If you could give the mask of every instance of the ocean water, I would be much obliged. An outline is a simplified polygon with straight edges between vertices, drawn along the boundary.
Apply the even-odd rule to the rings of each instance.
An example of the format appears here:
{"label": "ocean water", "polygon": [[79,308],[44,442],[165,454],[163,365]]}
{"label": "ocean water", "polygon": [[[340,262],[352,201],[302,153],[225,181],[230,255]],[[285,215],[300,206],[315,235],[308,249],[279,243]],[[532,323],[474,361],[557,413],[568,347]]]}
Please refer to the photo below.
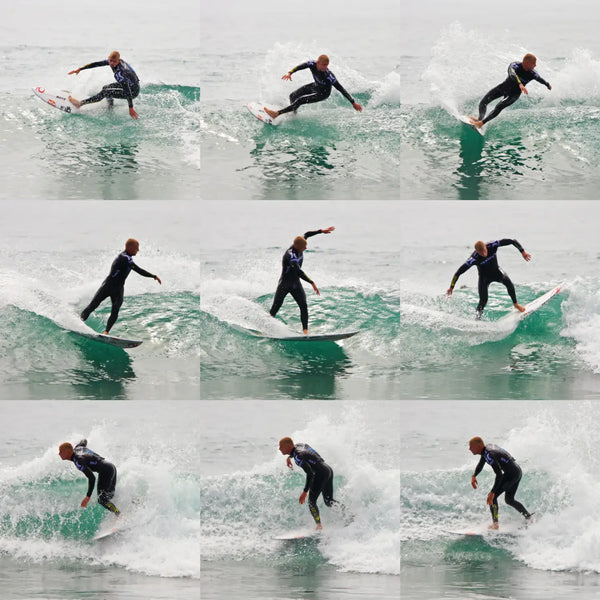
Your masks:
{"label": "ocean water", "polygon": [[[481,204],[474,211],[472,203],[448,202],[423,203],[404,202],[400,252],[402,259],[400,338],[402,373],[402,397],[409,399],[426,398],[451,399],[568,399],[597,398],[600,393],[600,359],[598,331],[599,293],[597,274],[598,251],[594,229],[600,215],[598,203],[593,201],[565,202],[546,202],[541,212],[536,202],[507,203],[498,201]],[[544,306],[516,326],[504,327],[496,321],[513,310],[510,298],[502,284],[491,283],[489,301],[481,321],[474,320],[478,299],[476,266],[461,276],[450,300],[445,295],[454,273],[472,252],[474,242],[480,239],[488,241],[504,237],[516,238],[533,257],[530,263],[525,262],[513,246],[498,249],[498,263],[513,280],[520,303],[528,302],[559,284],[563,285],[562,291]]]}
{"label": "ocean water", "polygon": [[[30,403],[25,411],[20,401],[2,401],[0,405],[0,560],[3,598],[55,599],[96,598],[198,598],[200,585],[199,526],[198,406],[198,402],[86,402],[45,401]],[[79,506],[86,492],[88,480],[70,463],[60,461],[57,446],[64,441],[76,442],[88,438],[88,446],[116,465],[118,476],[114,501],[122,513],[122,531],[104,540],[93,541],[92,537],[112,519],[111,515],[96,503],[96,491],[86,510]]]}
{"label": "ocean water", "polygon": [[[101,202],[48,202],[26,203],[6,202],[3,207],[3,221],[0,245],[0,312],[4,332],[0,340],[0,399],[199,399],[199,286],[200,274],[194,216],[199,214],[199,207],[183,202],[158,202],[151,205],[135,202],[118,206]],[[132,236],[140,240],[140,251],[135,260],[138,265],[161,277],[163,285],[132,272],[126,281],[124,302],[111,333],[119,337],[142,340],[143,344],[136,349],[124,350],[82,338],[70,332],[84,329],[79,316],[109,272],[111,263],[124,247],[124,241]],[[106,300],[85,324],[102,333],[110,312],[110,300]]]}
{"label": "ocean water", "polygon": [[[208,199],[391,199],[399,197],[399,160],[401,123],[399,53],[400,6],[391,0],[377,0],[371,3],[368,12],[357,0],[320,3],[310,0],[298,6],[286,6],[284,11],[263,0],[250,4],[238,0],[225,4],[204,4],[202,11],[203,37],[200,69],[202,84],[202,197]],[[294,74],[291,82],[282,81],[281,76],[295,66],[324,53],[330,56],[330,67],[343,86],[365,108],[362,113],[355,112],[347,100],[335,89],[326,101],[299,109],[296,116],[284,116],[277,127],[266,127],[246,110],[245,103],[258,101],[280,109],[288,105],[289,93],[313,80],[307,70]],[[377,35],[365,35],[365,31],[377,31]]]}
{"label": "ocean water", "polygon": [[[526,7],[516,0],[487,5],[483,20],[478,4],[465,0],[450,4],[436,0],[403,4],[401,48],[402,104],[402,156],[400,171],[402,197],[410,199],[588,199],[596,197],[600,174],[600,141],[597,124],[600,108],[597,91],[600,83],[600,49],[593,19],[580,16],[596,14],[597,6],[589,0],[576,0],[564,11],[564,4],[556,1],[529,3]],[[508,63],[521,59],[527,51],[538,56],[537,71],[553,86],[551,91],[534,81],[527,86],[529,92],[489,123],[484,139],[455,119],[460,114],[475,115],[480,100],[487,91],[505,79]]]}
{"label": "ocean water", "polygon": [[[0,142],[4,158],[2,199],[53,199],[193,199],[199,197],[200,175],[200,150],[199,9],[194,3],[176,0],[165,10],[162,2],[136,0],[113,10],[87,0],[80,2],[76,12],[38,0],[32,0],[3,12],[2,43],[0,48],[3,88],[0,98]],[[78,76],[66,74],[71,70],[107,57],[112,49],[118,49],[140,77],[142,91],[133,104],[140,116],[136,122],[129,116],[126,101],[117,99],[114,110],[109,111],[106,102],[86,106],[77,114],[65,114],[46,105],[32,93],[32,88],[41,86],[49,90],[68,90],[77,98],[89,97],[114,79],[109,67],[84,71]]]}
{"label": "ocean water", "polygon": [[[400,403],[401,456],[401,497],[402,599],[516,598],[523,599],[596,598],[600,584],[600,566],[597,549],[600,530],[596,510],[598,456],[595,447],[599,406],[594,402],[511,401],[501,402],[422,402]],[[516,497],[535,515],[533,524],[523,529],[521,516],[501,500],[499,504],[500,532],[482,537],[466,538],[449,532],[473,530],[485,532],[491,519],[485,498],[494,481],[493,471],[487,465],[478,477],[479,489],[471,489],[470,478],[479,457],[471,456],[467,441],[475,435],[506,448],[515,458],[524,472]]]}
{"label": "ocean water", "polygon": [[[203,398],[324,399],[390,399],[400,396],[398,384],[401,371],[399,338],[400,258],[396,243],[399,206],[384,202],[369,203],[369,209],[362,203],[342,206],[335,202],[304,203],[300,211],[286,202],[205,202],[199,236],[201,249],[202,279],[200,314],[200,355]],[[261,340],[242,331],[239,327],[279,336],[301,332],[299,309],[289,295],[275,320],[268,313],[281,272],[281,258],[295,236],[332,225],[337,228],[332,234],[311,237],[302,268],[316,283],[322,293],[318,297],[311,288],[306,288],[309,311],[309,332],[324,333],[359,330],[359,334],[339,343],[290,343]]]}
{"label": "ocean water", "polygon": [[[251,599],[318,597],[323,599],[398,598],[400,561],[399,532],[399,404],[395,402],[330,402],[308,401],[301,403],[257,401],[208,401],[201,403],[201,515],[202,599],[242,597],[239,584],[243,582],[243,597]],[[318,502],[324,529],[320,538],[295,541],[273,540],[275,536],[294,530],[310,531],[315,527],[307,507],[297,502],[305,481],[304,471],[290,472],[277,448],[278,439],[290,435],[296,442],[305,441],[317,450],[334,471],[334,497],[346,506],[346,513],[354,516],[353,521],[346,525],[342,515]]]}

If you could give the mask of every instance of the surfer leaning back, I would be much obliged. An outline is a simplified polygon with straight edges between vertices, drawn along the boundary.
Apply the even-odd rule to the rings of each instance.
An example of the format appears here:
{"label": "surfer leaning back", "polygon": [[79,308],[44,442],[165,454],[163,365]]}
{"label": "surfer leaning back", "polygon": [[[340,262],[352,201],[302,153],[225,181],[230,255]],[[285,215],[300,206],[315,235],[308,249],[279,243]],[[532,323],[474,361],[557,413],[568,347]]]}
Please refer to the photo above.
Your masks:
{"label": "surfer leaning back", "polygon": [[273,110],[263,107],[264,111],[272,118],[275,119],[282,114],[292,111],[296,111],[301,105],[323,101],[329,97],[333,85],[352,105],[356,111],[361,112],[363,109],[343,87],[332,72],[328,69],[329,59],[327,55],[320,55],[316,61],[308,61],[297,66],[282,76],[283,80],[292,81],[291,75],[299,70],[310,69],[314,82],[301,87],[293,92],[289,96],[290,102],[289,106],[278,111]]}
{"label": "surfer leaning back", "polygon": [[[535,70],[537,59],[533,54],[528,53],[523,58],[522,62],[514,62],[509,65],[507,79],[489,91],[480,102],[479,107],[479,116],[477,120],[475,117],[468,117],[474,127],[480,128],[486,123],[498,116],[500,112],[515,102],[520,97],[521,93],[529,94],[525,86],[533,79],[544,85],[550,90],[552,89],[551,85],[540,76]],[[486,117],[487,106],[491,101],[501,97],[504,97],[495,107],[491,113]]]}
{"label": "surfer leaning back", "polygon": [[132,67],[121,58],[119,52],[113,51],[106,60],[90,63],[80,68],[71,71],[67,74],[79,74],[80,71],[97,67],[106,66],[110,66],[113,71],[116,83],[109,84],[105,85],[99,93],[86,99],[80,101],[69,95],[69,99],[72,104],[78,108],[86,104],[95,103],[106,98],[110,108],[114,103],[114,99],[127,99],[129,107],[129,113],[132,118],[138,119],[138,114],[133,107],[133,99],[139,95],[140,90],[139,79]]}

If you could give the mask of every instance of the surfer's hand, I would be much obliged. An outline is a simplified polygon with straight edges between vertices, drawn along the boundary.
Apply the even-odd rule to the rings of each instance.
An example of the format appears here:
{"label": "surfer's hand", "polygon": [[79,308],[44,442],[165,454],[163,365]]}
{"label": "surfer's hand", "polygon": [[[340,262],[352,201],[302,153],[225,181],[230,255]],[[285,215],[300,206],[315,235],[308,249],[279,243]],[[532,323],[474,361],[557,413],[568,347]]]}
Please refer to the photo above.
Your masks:
{"label": "surfer's hand", "polygon": [[157,276],[155,274],[154,278],[157,282],[158,281],[159,284],[162,284],[161,279]]}
{"label": "surfer's hand", "polygon": [[84,508],[86,508],[91,498],[86,496],[82,501],[80,506]]}
{"label": "surfer's hand", "polygon": [[293,465],[292,465],[290,457],[288,456],[286,460],[286,463],[289,469],[293,470]]}
{"label": "surfer's hand", "polygon": [[319,289],[318,288],[314,282],[313,281],[312,286],[317,295],[320,295]]}
{"label": "surfer's hand", "polygon": [[472,476],[471,479],[471,484],[474,489],[477,489],[478,486],[477,481],[475,476]]}
{"label": "surfer's hand", "polygon": [[524,251],[522,253],[523,258],[528,262],[531,260],[531,255],[528,253]]}
{"label": "surfer's hand", "polygon": [[75,70],[73,70],[68,73],[69,75],[74,74],[78,75],[81,69],[79,68]]}
{"label": "surfer's hand", "polygon": [[453,292],[453,288],[451,287],[447,290],[446,294],[449,298],[451,296]]}
{"label": "surfer's hand", "polygon": [[292,81],[291,73],[288,72],[282,76],[282,80]]}
{"label": "surfer's hand", "polygon": [[495,494],[492,492],[490,492],[487,497],[487,505],[491,506],[493,503]]}
{"label": "surfer's hand", "polygon": [[550,90],[552,89],[552,86],[548,83],[547,87],[549,91]]}
{"label": "surfer's hand", "polygon": [[131,117],[137,120],[139,116],[138,114],[133,107],[130,107],[129,109],[129,113]]}
{"label": "surfer's hand", "polygon": [[519,84],[521,91],[527,95],[528,95],[528,92],[524,84]]}
{"label": "surfer's hand", "polygon": [[355,110],[359,112],[362,112],[363,108],[361,105],[356,102],[355,101],[352,105]]}
{"label": "surfer's hand", "polygon": [[326,234],[328,234],[335,230],[335,227],[333,226],[331,226],[325,229],[321,229],[321,233]]}
{"label": "surfer's hand", "polygon": [[300,504],[304,504],[305,500],[306,500],[307,492],[303,491],[301,495],[300,494],[299,502]]}

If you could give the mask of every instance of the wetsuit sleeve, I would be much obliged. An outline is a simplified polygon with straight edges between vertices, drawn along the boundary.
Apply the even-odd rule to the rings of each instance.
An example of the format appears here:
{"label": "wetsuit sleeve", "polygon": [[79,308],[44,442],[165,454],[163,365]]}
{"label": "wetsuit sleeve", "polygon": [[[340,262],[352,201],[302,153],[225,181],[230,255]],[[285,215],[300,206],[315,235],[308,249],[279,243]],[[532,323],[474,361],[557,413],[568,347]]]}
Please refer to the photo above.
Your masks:
{"label": "wetsuit sleeve", "polygon": [[454,275],[451,282],[450,288],[452,289],[454,288],[457,281],[460,276],[469,269],[470,269],[474,262],[472,259],[468,259],[463,265],[461,265]]}
{"label": "wetsuit sleeve", "polygon": [[310,62],[305,62],[295,67],[288,72],[291,74],[292,74],[300,70],[306,69],[310,67]]}
{"label": "wetsuit sleeve", "polygon": [[473,474],[474,477],[476,477],[481,471],[482,470],[485,463],[485,459],[484,459],[483,455],[482,455],[478,464],[477,465]]}
{"label": "wetsuit sleeve", "polygon": [[503,246],[512,245],[516,247],[521,253],[525,250],[524,249],[519,242],[515,239],[504,238],[498,241],[498,246]]}
{"label": "wetsuit sleeve", "polygon": [[299,270],[299,277],[312,285],[313,283],[313,281],[301,270]]}
{"label": "wetsuit sleeve", "polygon": [[305,239],[309,239],[308,238],[322,233],[322,230],[320,229],[318,230],[305,232],[303,236]]}
{"label": "wetsuit sleeve", "polygon": [[305,471],[307,476],[305,481],[304,492],[308,492],[314,478],[314,472],[311,466],[307,461],[303,461],[301,467]]}
{"label": "wetsuit sleeve", "polygon": [[153,278],[157,277],[153,274],[152,274],[136,265],[133,261],[131,265],[132,270],[145,277]]}
{"label": "wetsuit sleeve", "polygon": [[95,484],[95,477],[93,473],[89,467],[87,467],[82,471],[84,474],[88,479],[88,488],[86,496],[91,497]]}
{"label": "wetsuit sleeve", "polygon": [[351,104],[354,104],[355,100],[354,99],[345,89],[339,82],[336,78],[335,80],[332,84]]}
{"label": "wetsuit sleeve", "polygon": [[104,61],[99,61],[90,63],[80,68],[80,70],[84,70],[103,66],[108,66],[108,60],[102,60]]}
{"label": "wetsuit sleeve", "polygon": [[518,65],[518,63],[511,63],[508,68],[508,72],[509,78],[510,78],[515,81],[520,85],[522,83],[516,72],[516,68]]}
{"label": "wetsuit sleeve", "polygon": [[535,71],[534,72],[534,79],[541,84],[544,85],[545,85],[548,89],[550,84],[545,80]]}

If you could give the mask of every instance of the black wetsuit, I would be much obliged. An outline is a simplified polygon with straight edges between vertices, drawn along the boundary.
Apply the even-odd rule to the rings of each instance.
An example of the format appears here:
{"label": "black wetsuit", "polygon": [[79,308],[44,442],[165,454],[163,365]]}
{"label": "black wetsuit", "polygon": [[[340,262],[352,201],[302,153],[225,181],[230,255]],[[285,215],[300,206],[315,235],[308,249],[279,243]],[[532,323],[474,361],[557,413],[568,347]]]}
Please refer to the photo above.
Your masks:
{"label": "black wetsuit", "polygon": [[[479,105],[479,119],[485,124],[499,115],[502,110],[515,102],[521,94],[521,90],[519,84],[527,85],[531,80],[535,80],[549,88],[550,84],[543,79],[535,70],[528,71],[524,69],[522,62],[512,62],[508,68],[508,76],[506,80],[492,89],[484,96]],[[493,111],[485,118],[488,103],[500,97],[504,97],[504,99],[496,105]]]}
{"label": "black wetsuit", "polygon": [[290,94],[289,98],[291,104],[287,107],[278,111],[281,114],[297,110],[300,105],[318,102],[327,99],[330,95],[332,86],[342,93],[347,100],[352,104],[356,101],[343,87],[338,81],[333,73],[328,69],[325,71],[318,71],[316,61],[308,61],[293,68],[290,73],[309,68],[314,78],[314,82],[301,87]]}
{"label": "black wetsuit", "polygon": [[110,272],[96,293],[89,305],[82,311],[81,317],[84,322],[89,316],[107,297],[111,297],[112,307],[111,313],[106,326],[106,330],[108,333],[117,320],[119,311],[123,301],[125,281],[132,269],[139,274],[145,277],[156,278],[156,276],[137,266],[133,261],[133,257],[126,252],[128,251],[123,251],[112,263]]}
{"label": "black wetsuit", "polygon": [[88,488],[86,496],[91,497],[96,480],[93,472],[98,473],[98,484],[97,488],[98,498],[98,503],[115,514],[119,514],[119,510],[110,501],[114,495],[117,478],[117,472],[115,466],[94,452],[87,448],[87,440],[83,439],[74,447],[73,454],[71,459],[79,470],[83,472],[88,479]]}
{"label": "black wetsuit", "polygon": [[[140,89],[139,80],[135,72],[128,63],[121,59],[119,63],[115,67],[111,67],[113,71],[116,83],[105,85],[99,93],[81,102],[82,105],[98,102],[104,98],[108,99],[109,105],[113,105],[113,98],[123,99],[127,99],[129,107],[133,108],[133,99],[139,95]],[[84,66],[79,70],[84,70],[104,66],[110,66],[107,59],[102,61],[94,62]]]}
{"label": "black wetsuit", "polygon": [[[305,292],[300,280],[301,279],[313,285],[313,282],[301,269],[303,261],[303,251],[295,250],[293,245],[283,254],[282,265],[282,273],[275,294],[272,306],[269,313],[274,317],[280,309],[287,294],[290,293],[300,308],[302,326],[303,330],[308,329],[308,311]],[[306,232],[303,237],[306,239],[315,235],[322,233],[322,230]]]}
{"label": "black wetsuit", "polygon": [[453,289],[459,277],[474,265],[478,268],[479,275],[478,288],[480,300],[476,310],[479,317],[488,301],[488,287],[492,281],[500,282],[505,286],[514,304],[517,303],[516,292],[513,284],[509,277],[499,268],[496,254],[498,247],[510,245],[514,246],[522,253],[524,249],[517,240],[507,238],[487,243],[487,256],[481,256],[475,251],[467,260],[456,272],[451,283],[451,289]]}
{"label": "black wetsuit", "polygon": [[522,475],[521,469],[512,456],[505,450],[493,444],[487,444],[483,449],[480,460],[472,476],[476,477],[481,471],[486,462],[492,467],[496,475],[494,485],[490,491],[494,493],[493,503],[490,507],[494,523],[498,521],[498,506],[497,499],[500,494],[505,493],[505,502],[514,508],[527,518],[531,516],[525,507],[514,498],[516,492]]}
{"label": "black wetsuit", "polygon": [[289,456],[306,472],[306,480],[304,488],[304,492],[308,492],[308,503],[309,509],[316,523],[320,524],[320,517],[318,508],[316,504],[318,497],[322,493],[325,505],[329,507],[338,502],[333,499],[333,470],[327,465],[319,454],[307,444],[303,443],[297,443]]}

